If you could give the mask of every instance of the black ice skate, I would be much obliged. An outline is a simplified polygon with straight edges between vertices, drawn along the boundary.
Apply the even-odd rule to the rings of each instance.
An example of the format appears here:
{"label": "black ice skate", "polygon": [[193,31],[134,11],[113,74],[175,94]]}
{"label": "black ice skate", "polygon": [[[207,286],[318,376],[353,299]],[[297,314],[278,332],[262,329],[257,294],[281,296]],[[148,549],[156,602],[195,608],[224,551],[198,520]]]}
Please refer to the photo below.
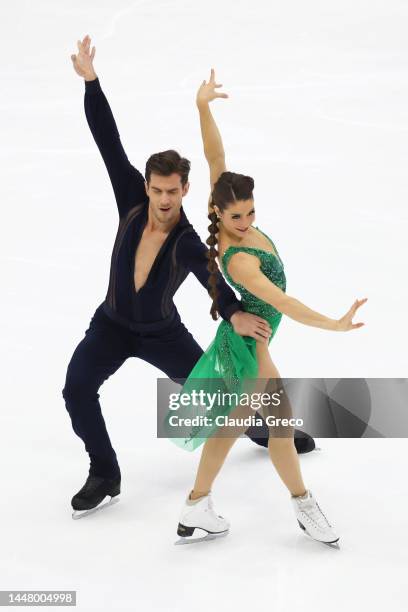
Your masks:
{"label": "black ice skate", "polygon": [[[84,485],[74,496],[70,502],[74,510],[71,518],[78,519],[95,512],[101,509],[118,502],[120,493],[121,477],[112,479],[89,475]],[[108,495],[111,498],[107,501],[104,501]]]}

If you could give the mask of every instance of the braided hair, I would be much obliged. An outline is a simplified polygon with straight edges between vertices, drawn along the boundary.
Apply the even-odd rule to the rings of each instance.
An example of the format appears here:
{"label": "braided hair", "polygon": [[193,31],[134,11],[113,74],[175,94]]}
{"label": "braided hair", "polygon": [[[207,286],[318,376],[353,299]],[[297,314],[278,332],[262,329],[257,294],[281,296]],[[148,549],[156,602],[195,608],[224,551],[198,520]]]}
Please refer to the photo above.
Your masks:
{"label": "braided hair", "polygon": [[219,274],[219,268],[215,258],[220,254],[217,249],[219,228],[219,219],[213,206],[217,206],[222,213],[229,205],[239,200],[248,200],[253,198],[254,181],[251,177],[227,171],[222,173],[214,185],[212,193],[208,218],[211,222],[208,228],[210,234],[206,242],[209,247],[207,254],[208,261],[207,268],[209,272],[208,286],[208,290],[212,300],[212,305],[210,311],[213,320],[217,320],[219,316],[218,293],[217,283]]}

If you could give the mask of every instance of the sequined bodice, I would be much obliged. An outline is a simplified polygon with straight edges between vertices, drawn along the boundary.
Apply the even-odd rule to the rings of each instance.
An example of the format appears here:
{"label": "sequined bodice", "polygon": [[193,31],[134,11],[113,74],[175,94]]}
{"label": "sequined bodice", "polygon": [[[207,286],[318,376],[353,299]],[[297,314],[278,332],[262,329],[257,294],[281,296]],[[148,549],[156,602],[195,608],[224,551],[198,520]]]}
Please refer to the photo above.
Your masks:
{"label": "sequined bodice", "polygon": [[261,264],[260,268],[264,275],[275,284],[283,291],[286,291],[286,280],[283,263],[274,244],[271,239],[258,228],[257,229],[270,241],[276,254],[259,248],[251,247],[245,247],[229,246],[224,253],[221,261],[224,274],[228,282],[240,293],[244,310],[267,319],[275,319],[282,314],[272,306],[252,294],[243,286],[233,281],[227,270],[229,261],[233,254],[240,252],[245,252],[249,254],[256,255],[259,259]]}

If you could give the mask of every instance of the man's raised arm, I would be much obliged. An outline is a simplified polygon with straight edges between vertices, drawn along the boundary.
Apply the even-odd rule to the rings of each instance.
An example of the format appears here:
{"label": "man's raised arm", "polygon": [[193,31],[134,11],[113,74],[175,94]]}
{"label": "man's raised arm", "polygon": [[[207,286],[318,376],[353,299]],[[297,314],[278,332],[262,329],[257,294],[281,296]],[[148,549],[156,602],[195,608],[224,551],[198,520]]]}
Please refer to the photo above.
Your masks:
{"label": "man's raised arm", "polygon": [[84,104],[86,117],[92,134],[101,154],[109,175],[115,195],[120,217],[124,217],[132,207],[148,199],[146,194],[144,177],[129,161],[122,145],[117,127],[110,107],[93,67],[93,60],[95,53],[95,46],[90,53],[90,39],[87,35],[82,42],[78,40],[78,55],[71,55],[75,71],[85,79],[85,89]]}

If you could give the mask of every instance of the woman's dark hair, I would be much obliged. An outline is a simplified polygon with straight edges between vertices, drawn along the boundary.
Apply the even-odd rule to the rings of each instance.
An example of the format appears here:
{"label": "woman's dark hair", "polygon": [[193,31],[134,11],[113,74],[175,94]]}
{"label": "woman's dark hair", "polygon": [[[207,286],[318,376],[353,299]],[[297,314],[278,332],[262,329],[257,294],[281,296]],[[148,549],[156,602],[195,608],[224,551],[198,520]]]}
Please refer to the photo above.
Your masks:
{"label": "woman's dark hair", "polygon": [[182,158],[176,150],[167,150],[151,155],[147,161],[145,171],[145,178],[147,183],[149,184],[151,174],[154,173],[163,176],[169,176],[174,173],[178,173],[181,178],[182,187],[187,183],[190,169],[190,162],[187,158]]}
{"label": "woman's dark hair", "polygon": [[214,209],[215,204],[222,213],[231,204],[239,200],[248,200],[253,198],[254,181],[252,177],[247,176],[231,172],[223,172],[214,185],[210,206],[211,210],[208,217],[211,222],[208,228],[210,234],[206,242],[209,247],[207,254],[208,262],[207,269],[210,273],[208,284],[208,289],[213,301],[210,312],[213,319],[217,320],[219,315],[218,300],[217,277],[219,270],[216,260],[218,253],[217,246],[218,242],[217,235],[219,230],[218,225],[219,220]]}

